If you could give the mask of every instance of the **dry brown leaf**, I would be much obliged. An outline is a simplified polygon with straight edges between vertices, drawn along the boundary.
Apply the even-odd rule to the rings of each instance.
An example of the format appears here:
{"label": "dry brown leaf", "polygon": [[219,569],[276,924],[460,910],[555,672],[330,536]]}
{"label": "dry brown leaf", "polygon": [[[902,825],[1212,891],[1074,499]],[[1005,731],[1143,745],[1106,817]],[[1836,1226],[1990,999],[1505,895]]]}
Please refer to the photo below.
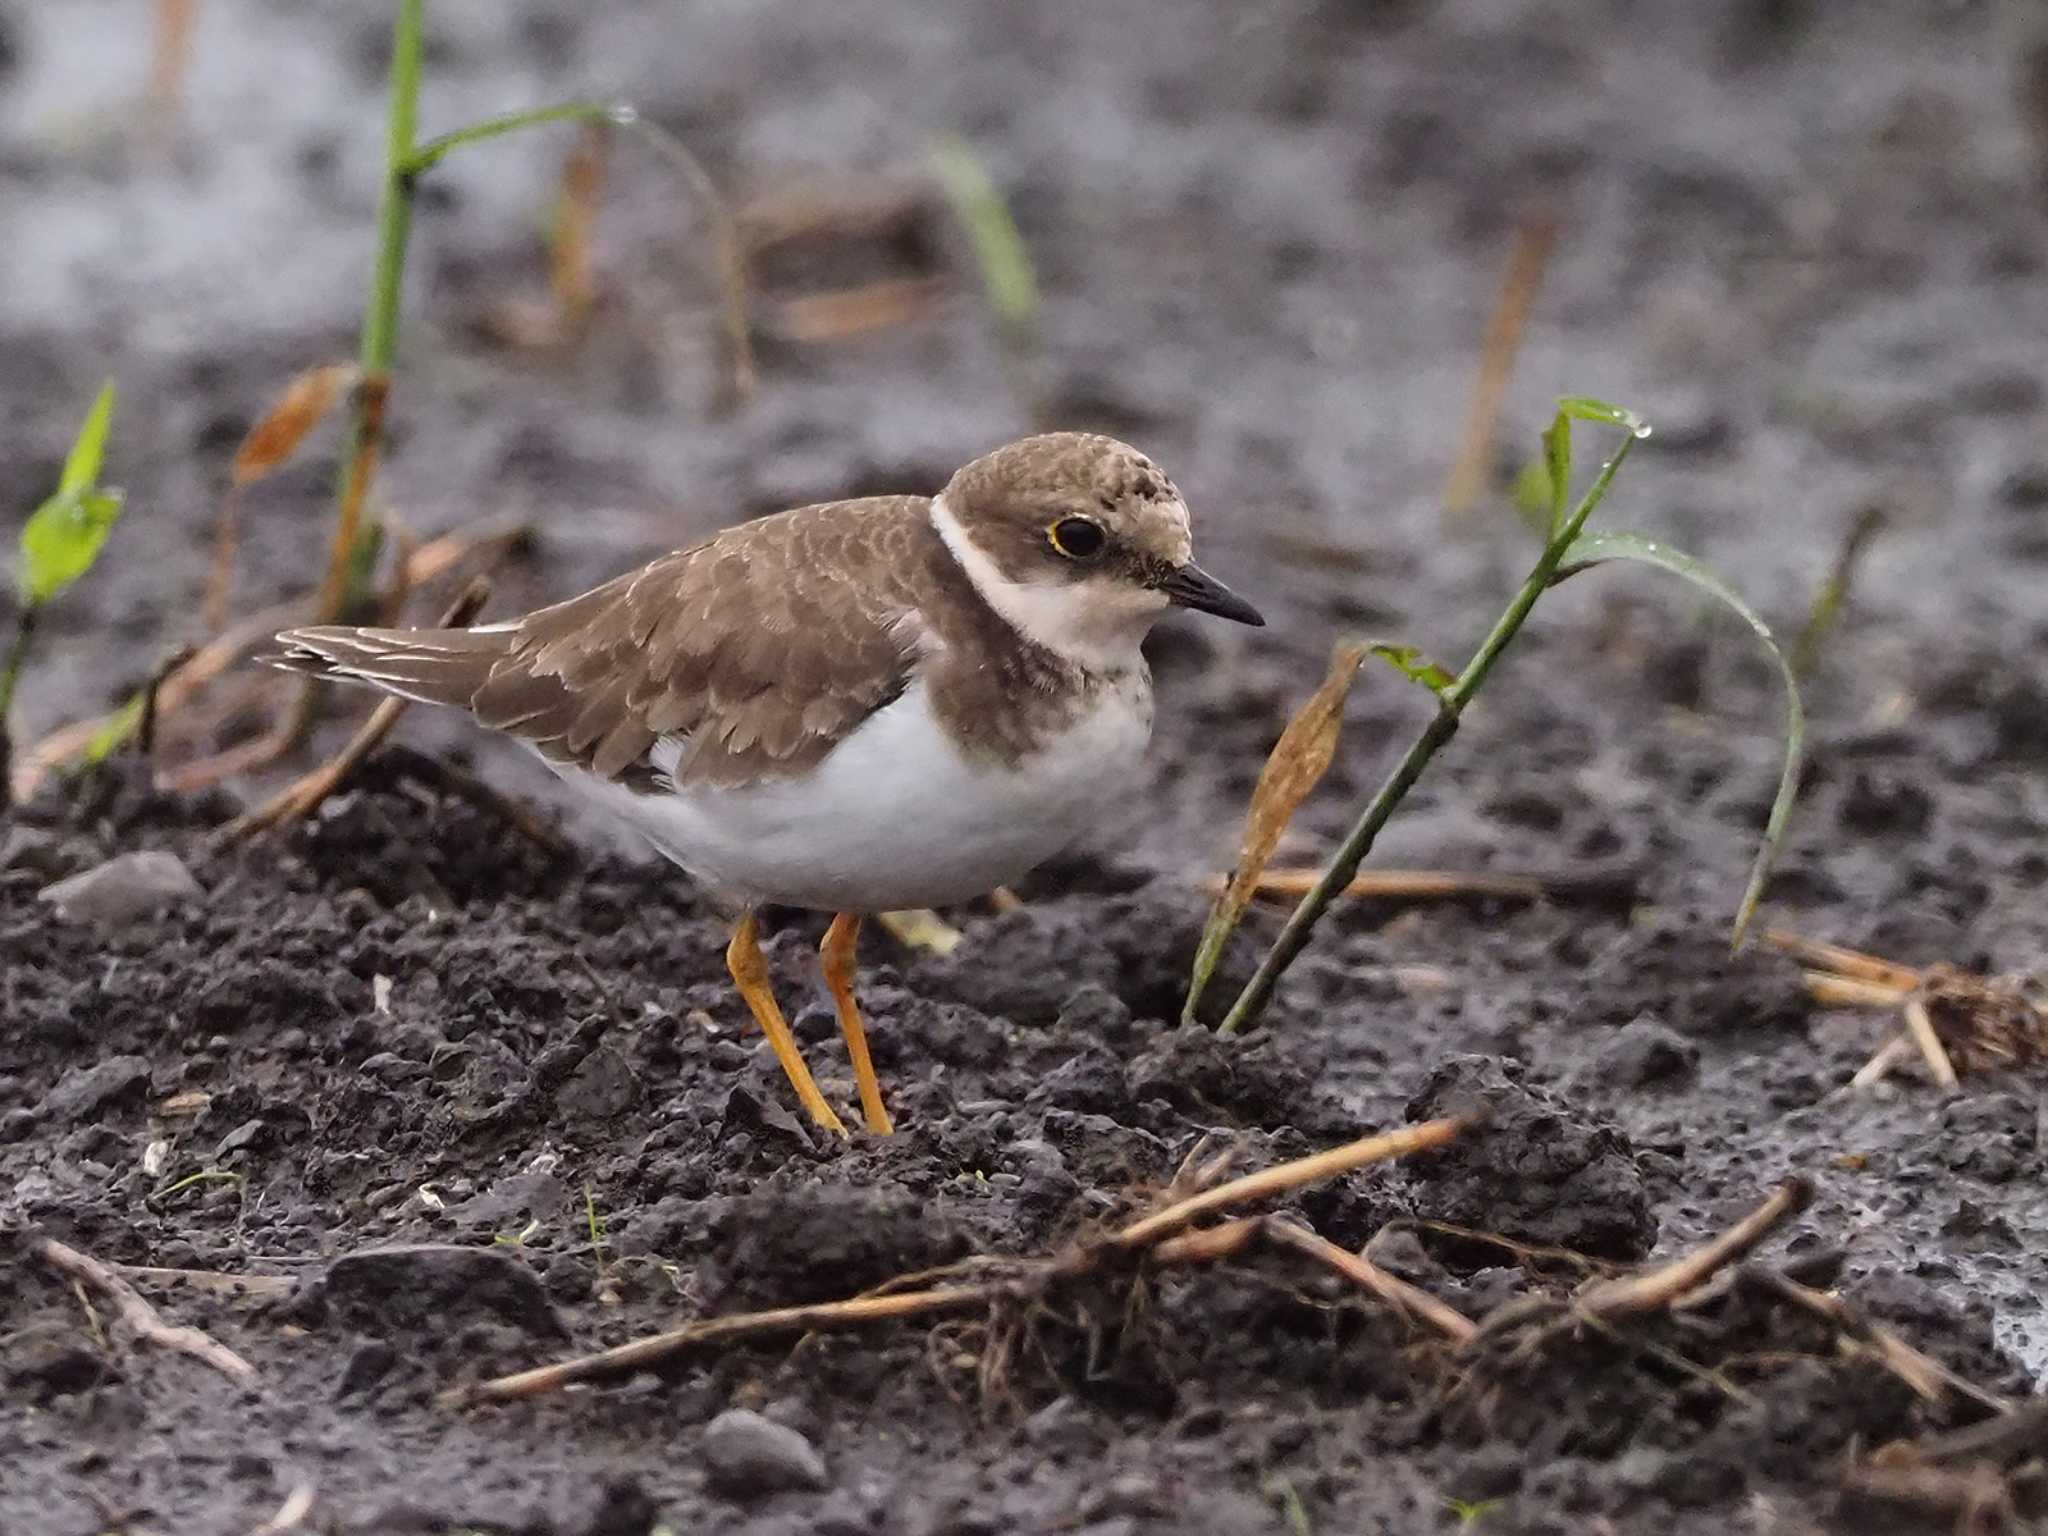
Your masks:
{"label": "dry brown leaf", "polygon": [[1344,705],[1360,668],[1372,648],[1361,642],[1341,641],[1334,647],[1328,672],[1320,686],[1288,724],[1269,756],[1252,795],[1239,860],[1205,927],[1183,1019],[1189,1022],[1224,945],[1257,890],[1261,875],[1297,809],[1328,769],[1336,751]]}
{"label": "dry brown leaf", "polygon": [[269,411],[249,430],[235,456],[231,471],[231,482],[238,489],[268,476],[288,461],[306,436],[356,383],[361,372],[355,363],[334,363],[306,370],[294,377]]}
{"label": "dry brown leaf", "polygon": [[563,165],[550,242],[550,285],[564,331],[572,335],[582,326],[594,304],[597,292],[591,261],[592,236],[605,191],[609,135],[604,123],[585,123]]}

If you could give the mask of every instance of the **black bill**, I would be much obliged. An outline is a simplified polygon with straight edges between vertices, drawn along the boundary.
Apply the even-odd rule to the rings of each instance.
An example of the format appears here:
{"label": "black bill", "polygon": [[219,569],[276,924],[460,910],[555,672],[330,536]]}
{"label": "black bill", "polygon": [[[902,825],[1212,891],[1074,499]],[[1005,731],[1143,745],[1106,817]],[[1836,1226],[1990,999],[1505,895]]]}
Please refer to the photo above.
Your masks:
{"label": "black bill", "polygon": [[1155,585],[1174,605],[1211,614],[1250,626],[1263,627],[1266,621],[1254,607],[1223,584],[1190,562],[1173,570]]}

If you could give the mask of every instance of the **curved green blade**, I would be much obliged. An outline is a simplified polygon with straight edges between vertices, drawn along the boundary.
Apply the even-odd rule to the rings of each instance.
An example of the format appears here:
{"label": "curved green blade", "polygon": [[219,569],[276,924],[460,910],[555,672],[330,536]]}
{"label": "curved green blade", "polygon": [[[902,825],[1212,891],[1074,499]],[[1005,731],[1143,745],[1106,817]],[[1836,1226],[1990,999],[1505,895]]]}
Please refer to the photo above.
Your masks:
{"label": "curved green blade", "polygon": [[1725,580],[1695,558],[1664,543],[1626,532],[1587,532],[1572,543],[1559,566],[1553,583],[1603,562],[1627,561],[1659,568],[1684,579],[1733,611],[1751,628],[1779,670],[1786,694],[1785,760],[1766,828],[1734,921],[1732,942],[1738,948],[1745,938],[1782,839],[1797,792],[1803,752],[1804,715],[1797,680],[1788,661],[1764,620]]}

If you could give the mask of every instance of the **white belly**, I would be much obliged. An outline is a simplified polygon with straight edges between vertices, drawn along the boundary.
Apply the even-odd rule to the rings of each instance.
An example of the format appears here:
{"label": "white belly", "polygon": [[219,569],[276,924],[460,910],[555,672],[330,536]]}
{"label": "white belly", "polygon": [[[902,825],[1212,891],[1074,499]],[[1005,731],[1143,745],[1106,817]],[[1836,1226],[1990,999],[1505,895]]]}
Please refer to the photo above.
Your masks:
{"label": "white belly", "polygon": [[[969,899],[1019,877],[1087,832],[1110,797],[1129,785],[1150,734],[1150,686],[1136,675],[1125,688],[1104,693],[1094,711],[1015,770],[971,764],[958,753],[931,717],[922,686],[915,686],[852,733],[805,778],[742,788],[701,788],[644,794],[575,774],[570,781],[627,822],[665,855],[713,887],[751,904],[766,902],[824,910],[869,912],[944,905]],[[667,770],[677,749],[657,747],[655,766]]]}

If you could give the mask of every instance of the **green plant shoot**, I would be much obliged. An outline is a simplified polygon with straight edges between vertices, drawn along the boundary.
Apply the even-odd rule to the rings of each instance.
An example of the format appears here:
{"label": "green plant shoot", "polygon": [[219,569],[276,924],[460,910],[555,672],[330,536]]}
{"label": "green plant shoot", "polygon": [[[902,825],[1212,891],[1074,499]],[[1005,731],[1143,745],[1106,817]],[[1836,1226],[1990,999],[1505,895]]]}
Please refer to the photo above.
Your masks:
{"label": "green plant shoot", "polygon": [[21,534],[17,586],[23,607],[38,607],[48,602],[92,568],[124,505],[120,491],[102,491],[98,484],[114,403],[114,386],[111,381],[102,387],[68,454],[57,490],[31,515]]}
{"label": "green plant shoot", "polygon": [[99,486],[115,400],[115,385],[109,380],[100,390],[68,452],[56,491],[31,514],[20,535],[16,582],[19,611],[16,630],[0,668],[0,808],[11,801],[12,741],[8,728],[13,700],[42,608],[82,576],[94,565],[124,507],[122,493]]}
{"label": "green plant shoot", "polygon": [[981,275],[985,296],[1007,338],[1015,345],[1027,341],[1035,324],[1039,303],[1037,282],[1029,251],[1009,209],[978,158],[963,140],[947,137],[932,150],[932,165],[951,207],[969,235]]}
{"label": "green plant shoot", "polygon": [[[1803,740],[1803,714],[1793,673],[1761,618],[1728,584],[1692,557],[1635,534],[1588,531],[1587,524],[1633,445],[1651,431],[1633,412],[1587,397],[1565,397],[1543,438],[1541,459],[1549,535],[1529,575],[1463,670],[1453,679],[1400,646],[1376,647],[1375,652],[1436,694],[1439,707],[1414,744],[1365,806],[1314,886],[1301,899],[1266,956],[1227,1014],[1220,1032],[1233,1035],[1261,1015],[1279,979],[1307,943],[1315,924],[1353,877],[1383,827],[1434,756],[1455,734],[1464,706],[1474,697],[1545,591],[1563,579],[1597,564],[1620,560],[1651,564],[1685,578],[1735,611],[1758,636],[1779,668],[1787,693],[1785,763],[1760,847],[1734,920],[1733,944],[1740,945],[1752,920],[1796,797]],[[1629,433],[1575,505],[1569,503],[1571,425],[1575,420],[1616,427]]]}

